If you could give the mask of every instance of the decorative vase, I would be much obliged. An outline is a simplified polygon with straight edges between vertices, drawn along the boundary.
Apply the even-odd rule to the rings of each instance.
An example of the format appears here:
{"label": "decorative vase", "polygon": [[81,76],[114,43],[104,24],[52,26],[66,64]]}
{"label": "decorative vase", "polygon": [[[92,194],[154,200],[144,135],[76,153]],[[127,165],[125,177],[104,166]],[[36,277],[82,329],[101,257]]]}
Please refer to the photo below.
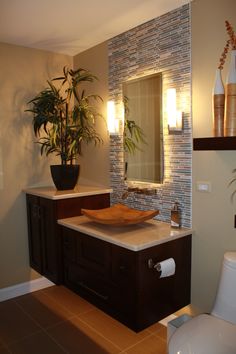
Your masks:
{"label": "decorative vase", "polygon": [[51,165],[50,167],[51,171],[51,175],[54,183],[58,191],[59,190],[69,190],[74,189],[75,186],[79,177],[80,165]]}
{"label": "decorative vase", "polygon": [[225,128],[224,130],[225,136],[236,136],[236,50],[232,50],[231,53],[231,58],[230,63],[229,70],[226,82],[226,94],[225,115]]}
{"label": "decorative vase", "polygon": [[224,119],[225,99],[225,91],[222,79],[221,73],[221,69],[217,69],[216,72],[214,87],[213,92],[213,135],[216,137],[220,137],[224,135]]}

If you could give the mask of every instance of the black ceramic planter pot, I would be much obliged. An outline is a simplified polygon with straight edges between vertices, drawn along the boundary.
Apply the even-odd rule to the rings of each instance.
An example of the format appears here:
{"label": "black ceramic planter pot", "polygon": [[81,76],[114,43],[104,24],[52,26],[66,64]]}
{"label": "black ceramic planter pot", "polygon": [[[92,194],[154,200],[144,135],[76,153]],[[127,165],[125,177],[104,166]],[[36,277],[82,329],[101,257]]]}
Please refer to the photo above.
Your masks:
{"label": "black ceramic planter pot", "polygon": [[74,189],[75,186],[79,177],[80,165],[52,165],[50,166],[52,178],[57,190],[65,190]]}

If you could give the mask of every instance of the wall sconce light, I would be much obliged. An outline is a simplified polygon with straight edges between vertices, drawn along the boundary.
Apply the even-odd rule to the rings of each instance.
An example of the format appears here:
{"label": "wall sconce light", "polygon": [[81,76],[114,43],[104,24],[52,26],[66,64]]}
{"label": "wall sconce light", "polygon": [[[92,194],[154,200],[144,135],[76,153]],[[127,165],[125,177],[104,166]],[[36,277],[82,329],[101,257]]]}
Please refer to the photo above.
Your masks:
{"label": "wall sconce light", "polygon": [[115,105],[114,101],[108,101],[107,104],[107,125],[109,134],[119,134],[120,132],[120,120],[116,118],[116,114]]}
{"label": "wall sconce light", "polygon": [[176,133],[181,133],[183,129],[183,125],[182,112],[177,110],[176,107],[176,89],[174,88],[172,88],[167,90],[167,110],[168,128],[169,134]]}

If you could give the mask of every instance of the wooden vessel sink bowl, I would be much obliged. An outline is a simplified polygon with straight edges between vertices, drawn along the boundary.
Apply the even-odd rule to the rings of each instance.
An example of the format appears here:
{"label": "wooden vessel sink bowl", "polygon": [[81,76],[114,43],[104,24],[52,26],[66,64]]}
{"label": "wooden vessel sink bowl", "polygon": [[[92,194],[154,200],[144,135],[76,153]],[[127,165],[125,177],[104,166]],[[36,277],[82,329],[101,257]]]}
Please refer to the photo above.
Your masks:
{"label": "wooden vessel sink bowl", "polygon": [[81,209],[82,214],[86,216],[90,219],[98,223],[103,224],[117,226],[122,226],[141,223],[142,222],[150,219],[158,215],[159,211],[157,210],[148,210],[146,211],[130,208],[125,205],[121,204],[116,204],[108,208],[101,209],[95,210],[85,209]]}

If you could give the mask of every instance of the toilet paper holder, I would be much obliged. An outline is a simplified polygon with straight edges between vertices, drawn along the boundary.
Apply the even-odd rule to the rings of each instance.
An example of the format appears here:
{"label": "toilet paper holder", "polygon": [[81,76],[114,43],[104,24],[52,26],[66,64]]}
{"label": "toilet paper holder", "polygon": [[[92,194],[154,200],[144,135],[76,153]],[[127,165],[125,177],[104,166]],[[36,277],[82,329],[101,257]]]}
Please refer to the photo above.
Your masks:
{"label": "toilet paper holder", "polygon": [[154,269],[160,274],[160,278],[164,278],[169,277],[174,275],[176,270],[176,264],[174,258],[170,257],[172,258],[168,258],[160,262],[154,263],[155,262],[151,259],[152,258],[148,259],[148,267],[152,269]]}
{"label": "toilet paper holder", "polygon": [[148,268],[151,269],[153,268],[159,272],[161,272],[161,268],[159,262],[155,263],[151,257],[149,260],[148,258]]}

